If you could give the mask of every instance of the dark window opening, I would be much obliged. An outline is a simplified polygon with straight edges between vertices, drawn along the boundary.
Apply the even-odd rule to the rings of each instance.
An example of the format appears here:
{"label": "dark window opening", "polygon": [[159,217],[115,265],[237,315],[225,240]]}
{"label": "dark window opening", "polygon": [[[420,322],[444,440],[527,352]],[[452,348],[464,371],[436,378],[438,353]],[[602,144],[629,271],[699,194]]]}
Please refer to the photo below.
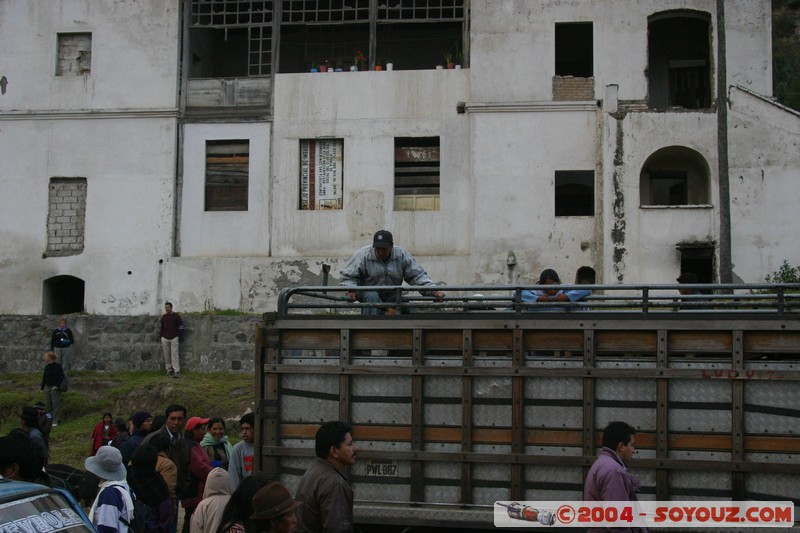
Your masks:
{"label": "dark window opening", "polygon": [[464,59],[461,35],[462,29],[461,23],[453,22],[444,22],[435,24],[415,23],[406,23],[384,24],[378,26],[377,35],[376,63],[383,65],[387,62],[393,62],[395,70],[418,70],[435,68],[438,64],[446,67],[447,63],[464,64]]}
{"label": "dark window opening", "polygon": [[555,76],[593,77],[593,27],[591,22],[588,23],[556,23],[555,28]]}
{"label": "dark window opening", "polygon": [[680,263],[680,273],[694,273],[697,277],[699,283],[714,283],[714,246],[678,246],[681,254]]}
{"label": "dark window opening", "polygon": [[559,217],[568,216],[594,216],[594,171],[555,171],[555,216]]}
{"label": "dark window opening", "polygon": [[[370,31],[368,24],[359,23],[346,25],[304,26],[283,26],[281,32],[280,71],[284,73],[305,72],[320,65],[333,69],[338,68],[346,70],[355,65],[361,71],[370,67],[369,50]],[[463,64],[463,55],[461,43],[461,23],[422,24],[418,23],[379,24],[376,34],[377,42],[374,63],[383,67],[388,63],[393,63],[396,70],[430,69],[446,63],[448,58],[455,63]]]}
{"label": "dark window opening", "polygon": [[285,2],[233,0],[192,0],[190,26],[190,53],[189,78],[223,78],[270,75],[272,67],[273,23],[275,8],[279,6],[281,40],[278,44],[281,73],[305,72],[322,65],[331,69],[339,68],[346,70],[356,62],[359,70],[392,62],[395,69],[430,69],[449,62],[465,64],[463,38],[466,15],[465,0],[399,0],[391,4],[379,3],[373,20],[370,11],[370,0],[310,0]]}
{"label": "dark window opening", "polygon": [[43,294],[42,313],[59,315],[73,313],[79,313],[84,311],[84,300],[85,282],[79,278],[67,275],[51,277],[43,282]]}
{"label": "dark window opening", "polygon": [[419,137],[415,138],[395,138],[395,210],[438,210],[440,198],[440,137]]}
{"label": "dark window opening", "polygon": [[648,27],[648,75],[650,107],[656,109],[679,107],[690,109],[708,108],[711,104],[710,18],[707,13],[664,15],[651,17]]}
{"label": "dark window opening", "polygon": [[281,28],[280,72],[287,73],[308,72],[311,68],[323,64],[332,69],[339,68],[347,70],[359,60],[359,69],[365,69],[367,65],[366,60],[369,48],[369,24],[352,24],[351,25],[321,26],[285,26]]}
{"label": "dark window opening", "polygon": [[688,196],[687,177],[686,172],[678,171],[654,171],[650,173],[650,194],[649,203],[652,205],[688,205]]}
{"label": "dark window opening", "polygon": [[190,78],[215,78],[271,75],[272,19],[273,1],[215,0],[193,0],[190,30],[190,41],[191,61],[188,74]]}
{"label": "dark window opening", "polygon": [[205,211],[248,211],[249,153],[249,140],[207,140],[206,145],[205,207]]}
{"label": "dark window opening", "polygon": [[706,205],[710,204],[709,177],[710,171],[707,162],[698,152],[688,148],[677,146],[673,146],[660,149],[650,156],[643,166],[640,178],[640,205],[645,206],[661,206]]}

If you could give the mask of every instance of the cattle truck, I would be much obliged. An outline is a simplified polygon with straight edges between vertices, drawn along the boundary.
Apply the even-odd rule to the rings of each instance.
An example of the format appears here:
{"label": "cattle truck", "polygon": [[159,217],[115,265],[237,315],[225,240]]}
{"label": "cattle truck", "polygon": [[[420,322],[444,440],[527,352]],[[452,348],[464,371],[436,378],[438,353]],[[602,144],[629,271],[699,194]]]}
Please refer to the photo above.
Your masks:
{"label": "cattle truck", "polygon": [[793,293],[799,286],[709,286],[706,295],[681,297],[674,286],[594,286],[588,301],[540,306],[523,303],[523,287],[449,287],[443,303],[418,295],[407,287],[394,287],[404,298],[398,315],[363,316],[359,311],[369,304],[348,303],[341,288],[309,287],[283,290],[277,312],[266,313],[257,328],[256,365],[256,469],[286,485],[292,493],[314,457],[314,435],[321,422],[338,419],[350,424],[360,451],[348,474],[355,494],[354,521],[363,528],[406,526],[422,531],[435,528],[492,529],[494,502],[581,500],[585,474],[597,456],[605,424],[619,419],[636,427],[637,451],[629,468],[642,482],[640,500],[792,500],[797,506],[800,492],[800,304]]}

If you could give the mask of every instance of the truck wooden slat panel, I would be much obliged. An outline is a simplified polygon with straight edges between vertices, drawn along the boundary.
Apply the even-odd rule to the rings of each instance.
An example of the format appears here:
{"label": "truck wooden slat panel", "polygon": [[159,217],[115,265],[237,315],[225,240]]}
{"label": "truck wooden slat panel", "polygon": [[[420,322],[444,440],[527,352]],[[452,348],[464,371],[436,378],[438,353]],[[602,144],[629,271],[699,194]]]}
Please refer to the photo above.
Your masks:
{"label": "truck wooden slat panel", "polygon": [[460,344],[462,339],[462,332],[459,328],[454,330],[436,330],[424,331],[422,338],[424,348],[429,351],[439,351],[444,350],[461,352]]}
{"label": "truck wooden slat panel", "polygon": [[668,338],[668,350],[672,353],[686,352],[695,353],[722,353],[731,354],[733,343],[730,333],[725,331],[707,331],[671,331]]}
{"label": "truck wooden slat panel", "polygon": [[317,350],[328,349],[338,349],[340,345],[340,335],[338,331],[318,330],[313,330],[305,329],[303,330],[290,330],[282,332],[281,347],[286,350],[297,349],[313,349]]}
{"label": "truck wooden slat panel", "polygon": [[350,336],[351,348],[364,350],[369,349],[400,349],[411,350],[412,346],[412,331],[408,330],[387,330],[383,329],[359,330],[350,330]]}
{"label": "truck wooden slat panel", "polygon": [[584,338],[582,331],[570,331],[552,330],[550,331],[526,331],[523,335],[523,348],[526,350],[567,350],[581,353],[584,348]]}
{"label": "truck wooden slat panel", "polygon": [[633,352],[655,354],[657,347],[657,333],[654,331],[595,331],[595,349],[596,353],[609,352]]}
{"label": "truck wooden slat panel", "polygon": [[785,332],[784,334],[777,336],[767,331],[749,331],[745,333],[744,342],[744,350],[748,353],[783,353],[798,354],[798,348],[800,345],[800,332]]}
{"label": "truck wooden slat panel", "polygon": [[[357,516],[370,504],[359,500],[386,501],[376,522],[426,526],[411,519],[419,505],[491,505],[495,499],[581,499],[583,477],[596,456],[605,424],[622,419],[637,427],[637,451],[629,468],[643,480],[642,499],[672,499],[704,497],[744,499],[767,495],[776,499],[794,499],[800,490],[800,317],[774,314],[770,319],[756,312],[733,316],[715,312],[678,314],[568,313],[513,316],[485,313],[435,313],[394,317],[278,317],[268,322],[267,348],[259,348],[260,392],[276,403],[258,404],[257,468],[273,471],[292,490],[313,456],[313,437],[320,422],[336,416],[352,424],[359,459],[349,472],[355,492]],[[478,525],[492,526],[490,513],[476,519]],[[445,523],[456,528],[463,525],[457,520]]]}

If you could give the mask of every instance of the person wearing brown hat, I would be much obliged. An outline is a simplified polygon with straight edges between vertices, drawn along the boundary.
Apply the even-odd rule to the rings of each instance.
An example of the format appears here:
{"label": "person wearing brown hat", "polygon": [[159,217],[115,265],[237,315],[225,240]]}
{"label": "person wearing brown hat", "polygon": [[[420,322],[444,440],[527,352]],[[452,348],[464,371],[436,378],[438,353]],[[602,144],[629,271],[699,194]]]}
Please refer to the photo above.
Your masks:
{"label": "person wearing brown hat", "polygon": [[253,498],[253,513],[250,518],[257,531],[269,533],[293,533],[297,525],[297,519],[294,511],[301,506],[302,502],[295,501],[286,487],[278,482],[272,482],[259,490]]}
{"label": "person wearing brown hat", "polygon": [[[346,293],[350,300],[365,303],[397,302],[397,291],[391,289],[376,291],[356,291],[355,286],[400,286],[405,282],[413,286],[437,286],[410,252],[399,246],[394,245],[392,233],[381,229],[373,236],[373,244],[365,246],[355,252],[341,272],[341,285],[354,288]],[[366,307],[361,310],[363,315],[397,314],[397,308]],[[434,289],[419,292],[425,296],[433,296],[436,301],[443,301],[444,293]]]}

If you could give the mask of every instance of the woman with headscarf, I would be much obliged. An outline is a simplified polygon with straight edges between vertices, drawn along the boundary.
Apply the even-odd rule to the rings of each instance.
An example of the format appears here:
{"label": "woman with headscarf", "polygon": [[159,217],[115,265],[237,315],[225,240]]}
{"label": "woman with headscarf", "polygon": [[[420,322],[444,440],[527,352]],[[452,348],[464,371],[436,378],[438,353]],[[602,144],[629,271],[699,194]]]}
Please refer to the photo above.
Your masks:
{"label": "woman with headscarf", "polygon": [[128,483],[138,501],[147,505],[151,511],[146,530],[150,533],[168,533],[171,527],[172,519],[172,506],[169,490],[164,480],[156,470],[156,464],[158,452],[154,446],[148,444],[137,447],[133,453],[127,476]]}
{"label": "woman with headscarf", "polygon": [[232,446],[229,441],[228,437],[225,433],[226,428],[224,420],[218,417],[210,419],[207,426],[208,430],[200,443],[204,450],[208,455],[211,462],[212,466],[219,467],[227,470],[232,451]]}
{"label": "woman with headscarf", "polygon": [[204,489],[203,497],[191,517],[191,533],[216,533],[220,526],[224,509],[231,497],[230,480],[227,470],[216,466],[208,475]]}

